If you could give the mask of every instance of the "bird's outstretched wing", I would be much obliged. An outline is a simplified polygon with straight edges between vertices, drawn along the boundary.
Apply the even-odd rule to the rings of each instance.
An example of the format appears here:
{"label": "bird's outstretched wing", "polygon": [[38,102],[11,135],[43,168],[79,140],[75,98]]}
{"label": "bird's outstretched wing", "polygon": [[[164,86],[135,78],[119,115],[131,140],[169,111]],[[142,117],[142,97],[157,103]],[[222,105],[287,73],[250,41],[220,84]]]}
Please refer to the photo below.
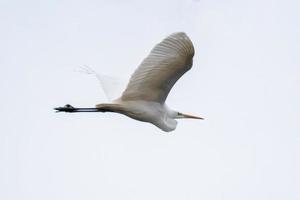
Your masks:
{"label": "bird's outstretched wing", "polygon": [[120,97],[121,94],[125,87],[126,82],[123,79],[115,77],[102,74],[99,73],[92,69],[91,67],[87,66],[82,66],[76,71],[83,73],[95,76],[99,82],[100,85],[108,101],[112,101],[119,97]]}
{"label": "bird's outstretched wing", "polygon": [[193,45],[191,41],[186,34],[182,32],[178,32],[171,35],[166,38],[161,42],[155,46],[147,57],[143,61],[133,74],[126,88],[121,97],[123,101],[139,100],[152,101],[158,102],[162,104],[164,103],[171,89],[178,79],[187,71],[191,69],[193,61],[194,49]]}

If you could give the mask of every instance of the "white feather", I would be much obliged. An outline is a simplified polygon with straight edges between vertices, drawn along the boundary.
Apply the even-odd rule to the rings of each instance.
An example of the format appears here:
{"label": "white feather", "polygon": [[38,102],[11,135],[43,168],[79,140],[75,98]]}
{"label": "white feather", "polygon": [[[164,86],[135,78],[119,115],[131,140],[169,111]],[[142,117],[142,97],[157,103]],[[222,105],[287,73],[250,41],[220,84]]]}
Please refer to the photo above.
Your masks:
{"label": "white feather", "polygon": [[82,66],[84,67],[80,67],[79,72],[91,75],[94,75],[97,79],[108,101],[112,102],[114,100],[121,96],[122,92],[125,89],[126,81],[120,78],[115,77],[102,74],[98,73],[90,67],[88,66]]}
{"label": "white feather", "polygon": [[179,32],[171,35],[166,38],[161,42],[154,47],[148,56],[144,60],[132,75],[127,87],[120,98],[124,101],[141,100],[158,102],[162,104],[164,103],[171,89],[178,79],[187,71],[192,67],[192,61],[194,53],[194,49],[193,45],[191,41],[185,33]]}

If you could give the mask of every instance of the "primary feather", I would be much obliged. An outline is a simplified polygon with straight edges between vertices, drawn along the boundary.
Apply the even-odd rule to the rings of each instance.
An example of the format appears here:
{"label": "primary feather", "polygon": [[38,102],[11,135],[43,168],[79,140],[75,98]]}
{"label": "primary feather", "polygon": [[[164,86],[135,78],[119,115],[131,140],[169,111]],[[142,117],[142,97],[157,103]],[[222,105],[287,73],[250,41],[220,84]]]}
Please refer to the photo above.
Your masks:
{"label": "primary feather", "polygon": [[121,101],[133,101],[137,100],[152,101],[157,102],[163,104],[165,101],[171,89],[178,79],[187,71],[191,68],[193,63],[194,49],[192,42],[186,34],[182,32],[178,32],[171,35],[166,38],[161,42],[155,46],[147,57],[143,61],[133,74],[126,88],[121,97]]}

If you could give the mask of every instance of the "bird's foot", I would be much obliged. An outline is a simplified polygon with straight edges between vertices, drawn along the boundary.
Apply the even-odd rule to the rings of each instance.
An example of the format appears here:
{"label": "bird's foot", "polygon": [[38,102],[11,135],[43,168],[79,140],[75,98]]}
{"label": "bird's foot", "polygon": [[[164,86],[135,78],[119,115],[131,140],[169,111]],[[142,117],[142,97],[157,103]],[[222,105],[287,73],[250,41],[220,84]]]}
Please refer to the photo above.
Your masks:
{"label": "bird's foot", "polygon": [[67,104],[63,107],[58,107],[53,109],[57,111],[55,112],[74,112],[75,110],[75,108],[69,104]]}

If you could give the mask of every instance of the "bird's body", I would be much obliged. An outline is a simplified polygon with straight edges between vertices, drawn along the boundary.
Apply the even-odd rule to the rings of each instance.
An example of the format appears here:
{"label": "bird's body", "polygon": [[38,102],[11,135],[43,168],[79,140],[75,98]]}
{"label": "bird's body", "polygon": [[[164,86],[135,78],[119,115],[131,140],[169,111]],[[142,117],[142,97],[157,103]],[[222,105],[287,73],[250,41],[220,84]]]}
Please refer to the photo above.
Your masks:
{"label": "bird's body", "polygon": [[100,108],[107,108],[108,106],[114,109],[118,108],[118,112],[136,120],[144,122],[149,122],[167,132],[174,130],[176,128],[177,122],[174,118],[177,114],[177,112],[169,109],[166,105],[167,104],[161,104],[157,102],[149,101],[138,100],[132,101],[122,101],[118,100],[113,104],[99,104],[95,107]]}
{"label": "bird's body", "polygon": [[126,88],[121,97],[115,100],[110,104],[99,104],[94,108],[75,108],[71,106],[55,108],[59,111],[72,112],[115,112],[120,113],[137,120],[151,123],[163,130],[167,132],[172,131],[176,128],[177,122],[175,119],[186,118],[203,119],[203,118],[180,113],[170,109],[166,106],[165,101],[171,89],[178,79],[187,71],[191,69],[193,61],[194,49],[192,42],[185,33],[179,32],[181,33],[175,33],[167,37],[160,43],[156,45],[133,74]]}

